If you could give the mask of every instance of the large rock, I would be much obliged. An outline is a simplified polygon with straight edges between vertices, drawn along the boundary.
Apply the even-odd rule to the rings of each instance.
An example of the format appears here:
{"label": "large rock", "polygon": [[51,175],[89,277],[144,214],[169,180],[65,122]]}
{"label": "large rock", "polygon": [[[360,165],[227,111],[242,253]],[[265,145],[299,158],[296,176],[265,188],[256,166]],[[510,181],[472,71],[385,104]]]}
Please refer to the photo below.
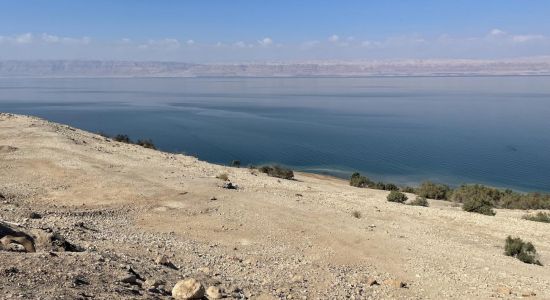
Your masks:
{"label": "large rock", "polygon": [[198,299],[202,298],[205,294],[205,290],[203,286],[200,282],[193,278],[190,278],[185,280],[180,281],[176,284],[172,290],[172,297],[177,300]]}
{"label": "large rock", "polygon": [[1,248],[8,248],[11,243],[15,243],[20,245],[24,248],[26,252],[36,252],[34,238],[25,232],[16,230],[7,225],[0,222],[0,242]]}

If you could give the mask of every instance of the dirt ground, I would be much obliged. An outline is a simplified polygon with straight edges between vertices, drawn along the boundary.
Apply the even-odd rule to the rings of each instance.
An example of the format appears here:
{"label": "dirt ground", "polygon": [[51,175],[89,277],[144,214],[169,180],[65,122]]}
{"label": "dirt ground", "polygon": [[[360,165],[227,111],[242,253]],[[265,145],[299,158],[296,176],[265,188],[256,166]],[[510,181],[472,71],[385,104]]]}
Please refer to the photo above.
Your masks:
{"label": "dirt ground", "polygon": [[[430,208],[386,202],[388,192],[350,187],[345,180],[297,172],[295,180],[277,179],[247,168],[233,168],[206,163],[189,156],[167,153],[113,141],[92,133],[32,117],[0,113],[0,222],[0,227],[28,233],[34,237],[47,236],[50,242],[38,244],[34,253],[28,253],[12,243],[0,251],[0,299],[170,299],[172,288],[178,280],[193,277],[206,287],[219,287],[224,297],[240,299],[466,299],[513,298],[550,299],[550,225],[521,219],[526,211],[498,210],[494,217],[465,212],[447,202],[430,200]],[[504,240],[509,234],[534,243],[544,266],[529,265],[503,254]],[[224,182],[215,176],[226,172],[237,190],[222,189]],[[357,210],[359,218],[352,215]]]}

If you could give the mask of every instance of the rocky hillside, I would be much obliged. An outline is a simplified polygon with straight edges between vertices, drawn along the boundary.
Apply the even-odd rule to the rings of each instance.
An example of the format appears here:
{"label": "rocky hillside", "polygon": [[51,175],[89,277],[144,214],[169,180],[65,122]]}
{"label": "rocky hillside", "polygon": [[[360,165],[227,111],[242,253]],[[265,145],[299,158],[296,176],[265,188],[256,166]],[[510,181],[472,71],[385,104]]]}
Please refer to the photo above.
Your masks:
{"label": "rocky hillside", "polygon": [[[496,217],[465,212],[447,202],[429,200],[430,207],[412,206],[385,201],[388,192],[350,187],[345,181],[306,174],[297,174],[295,180],[277,179],[252,170],[214,165],[183,155],[166,153],[115,141],[70,127],[31,117],[0,113],[0,299],[164,299],[193,297],[241,299],[472,299],[528,297],[550,299],[550,225],[521,219],[525,211],[497,210]],[[543,266],[527,264],[503,254],[505,239],[509,234],[534,243]],[[224,172],[238,189],[225,189],[223,180],[215,178]]]}

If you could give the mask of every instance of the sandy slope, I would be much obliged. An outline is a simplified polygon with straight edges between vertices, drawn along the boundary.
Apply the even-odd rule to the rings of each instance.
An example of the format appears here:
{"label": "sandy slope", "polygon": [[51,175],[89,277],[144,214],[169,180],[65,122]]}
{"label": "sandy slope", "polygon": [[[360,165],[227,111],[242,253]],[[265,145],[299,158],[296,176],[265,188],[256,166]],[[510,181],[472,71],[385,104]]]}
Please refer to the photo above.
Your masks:
{"label": "sandy slope", "polygon": [[[539,299],[550,299],[550,225],[522,220],[523,211],[498,210],[495,217],[467,213],[444,202],[431,200],[429,209],[385,202],[387,192],[350,187],[342,180],[298,173],[295,181],[280,180],[247,170],[214,165],[186,156],[166,153],[111,141],[91,133],[31,117],[0,114],[0,191],[7,199],[0,202],[0,220],[22,223],[25,229],[50,228],[86,250],[82,252],[30,253],[0,251],[0,291],[0,298],[83,298],[107,299],[130,298],[165,298],[176,281],[191,276],[200,279],[206,285],[216,285],[224,289],[227,297],[258,299],[308,299],[375,298],[436,299],[446,298],[483,299],[495,296],[515,298],[534,293]],[[504,238],[508,235],[519,236],[534,243],[541,255],[541,261],[549,266],[533,266],[503,255]],[[117,282],[128,273],[130,267],[144,280],[158,279],[165,282],[158,290],[148,290],[149,283],[126,284]],[[227,172],[230,180],[239,186],[239,190],[226,190],[215,176]],[[168,268],[153,262],[158,255],[166,255],[177,268]],[[383,283],[387,278],[407,283],[407,289]],[[42,219],[27,219],[30,211],[41,213]],[[382,285],[368,286],[368,277],[376,279]],[[360,220],[351,216],[354,209],[362,213]],[[84,278],[84,285],[74,278]],[[509,296],[504,288],[511,288]]]}

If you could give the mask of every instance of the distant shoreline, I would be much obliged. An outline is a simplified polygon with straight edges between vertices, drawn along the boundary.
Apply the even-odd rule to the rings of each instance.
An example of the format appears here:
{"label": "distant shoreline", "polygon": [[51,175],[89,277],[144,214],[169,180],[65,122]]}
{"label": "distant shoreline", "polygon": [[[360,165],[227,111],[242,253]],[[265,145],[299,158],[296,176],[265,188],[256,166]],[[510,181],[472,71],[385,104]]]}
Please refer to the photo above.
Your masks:
{"label": "distant shoreline", "polygon": [[114,78],[121,77],[142,78],[225,77],[267,77],[271,78],[300,77],[416,77],[424,76],[433,77],[478,76],[550,76],[550,57],[538,57],[536,58],[496,60],[436,59],[413,59],[374,61],[325,61],[283,62],[273,63],[267,62],[245,63],[207,64],[176,62],[124,61],[78,60],[0,60],[0,77],[14,78],[19,77],[78,77],[93,78],[97,77]]}
{"label": "distant shoreline", "polygon": [[193,79],[224,78],[247,79],[299,79],[331,78],[340,79],[350,78],[351,79],[356,78],[360,79],[361,78],[462,78],[507,77],[550,77],[550,73],[546,74],[472,74],[440,75],[436,74],[428,75],[370,75],[354,76],[344,75],[340,76],[336,75],[318,76],[178,76],[98,76],[0,76],[0,79]]}

